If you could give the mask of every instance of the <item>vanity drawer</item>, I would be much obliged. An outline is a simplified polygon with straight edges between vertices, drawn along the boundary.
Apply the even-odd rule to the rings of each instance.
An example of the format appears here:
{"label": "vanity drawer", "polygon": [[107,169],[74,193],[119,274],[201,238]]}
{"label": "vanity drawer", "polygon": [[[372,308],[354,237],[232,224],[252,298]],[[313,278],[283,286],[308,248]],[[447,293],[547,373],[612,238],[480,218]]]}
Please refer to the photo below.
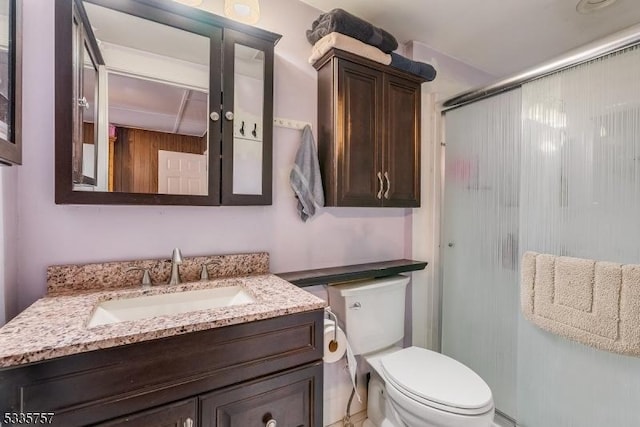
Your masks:
{"label": "vanity drawer", "polygon": [[12,369],[0,370],[0,411],[55,412],[54,424],[69,426],[93,423],[168,403],[322,359],[322,333],[323,309],[314,311],[219,328],[74,355]]}
{"label": "vanity drawer", "polygon": [[103,423],[98,424],[94,427],[138,427],[145,426],[168,427],[179,427],[196,426],[197,400],[196,398],[165,405],[152,409],[133,414]]}
{"label": "vanity drawer", "polygon": [[322,427],[322,412],[317,409],[322,407],[323,374],[321,361],[318,364],[257,381],[248,382],[238,386],[228,388],[211,393],[200,398],[200,426],[205,427],[261,427],[273,425],[289,427]]}

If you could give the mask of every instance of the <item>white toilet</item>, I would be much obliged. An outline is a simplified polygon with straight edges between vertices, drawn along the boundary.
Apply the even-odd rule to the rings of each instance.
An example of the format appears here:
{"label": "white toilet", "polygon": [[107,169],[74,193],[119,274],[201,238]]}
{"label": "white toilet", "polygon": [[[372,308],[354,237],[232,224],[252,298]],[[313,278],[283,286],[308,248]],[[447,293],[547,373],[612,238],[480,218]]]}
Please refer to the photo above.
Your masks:
{"label": "white toilet", "polygon": [[329,286],[329,302],[332,309],[341,321],[354,354],[362,356],[372,370],[369,385],[366,427],[493,427],[494,407],[491,391],[485,382],[474,372],[464,365],[442,354],[416,347],[402,348],[396,347],[404,336],[405,293],[409,278],[400,275],[384,278],[346,283]]}

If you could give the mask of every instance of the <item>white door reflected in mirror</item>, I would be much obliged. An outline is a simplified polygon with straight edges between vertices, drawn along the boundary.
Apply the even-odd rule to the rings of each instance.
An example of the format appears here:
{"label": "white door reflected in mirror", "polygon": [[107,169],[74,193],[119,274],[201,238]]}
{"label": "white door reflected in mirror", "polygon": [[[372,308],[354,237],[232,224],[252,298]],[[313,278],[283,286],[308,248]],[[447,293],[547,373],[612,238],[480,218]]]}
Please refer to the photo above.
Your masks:
{"label": "white door reflected in mirror", "polygon": [[207,155],[202,155],[170,151],[158,150],[158,194],[207,195]]}

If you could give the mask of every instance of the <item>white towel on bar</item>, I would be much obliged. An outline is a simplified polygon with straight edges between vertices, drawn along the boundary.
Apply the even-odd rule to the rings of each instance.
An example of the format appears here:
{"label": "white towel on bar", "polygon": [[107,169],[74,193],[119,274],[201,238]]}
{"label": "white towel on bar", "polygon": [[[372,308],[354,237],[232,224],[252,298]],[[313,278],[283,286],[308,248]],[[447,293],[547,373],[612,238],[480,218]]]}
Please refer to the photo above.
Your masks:
{"label": "white towel on bar", "polygon": [[557,335],[603,350],[640,357],[640,265],[624,265],[615,263],[527,252],[523,255],[521,270],[521,308],[525,317],[539,327]]}

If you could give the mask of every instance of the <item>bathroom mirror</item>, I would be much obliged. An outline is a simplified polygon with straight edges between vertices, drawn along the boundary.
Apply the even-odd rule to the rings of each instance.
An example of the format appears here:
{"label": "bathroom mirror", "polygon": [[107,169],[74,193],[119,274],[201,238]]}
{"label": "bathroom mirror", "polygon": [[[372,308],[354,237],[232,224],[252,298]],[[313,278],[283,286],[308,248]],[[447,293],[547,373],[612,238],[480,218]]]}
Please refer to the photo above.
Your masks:
{"label": "bathroom mirror", "polygon": [[271,150],[273,83],[273,46],[280,36],[171,1],[160,0],[56,0],[56,203],[105,204],[177,204],[182,205],[271,204]]}
{"label": "bathroom mirror", "polygon": [[264,52],[241,44],[235,43],[234,72],[234,114],[233,161],[233,194],[244,195],[262,195],[263,126],[264,60]]}
{"label": "bathroom mirror", "polygon": [[226,31],[224,43],[225,58],[234,58],[224,63],[224,74],[233,78],[224,80],[225,103],[233,108],[233,127],[227,119],[223,127],[224,141],[231,142],[223,145],[223,158],[232,160],[222,163],[222,204],[243,205],[271,204],[272,195],[272,142],[273,120],[273,50],[270,44],[235,31]]}
{"label": "bathroom mirror", "polygon": [[21,33],[20,29],[22,20],[21,7],[21,0],[0,0],[0,165],[21,164],[22,158],[21,133],[21,82],[22,78],[21,67]]}
{"label": "bathroom mirror", "polygon": [[[213,57],[213,45],[221,46],[221,28],[201,22],[197,19],[175,13],[192,13],[191,8],[159,2],[123,0],[117,2],[102,0],[60,0],[56,5],[56,59],[57,103],[67,91],[72,94],[72,115],[69,124],[68,107],[57,105],[57,136],[56,199],[57,203],[156,204],[219,204],[219,190],[215,187],[220,166],[209,155],[211,145],[220,147],[220,123],[209,119],[214,106],[220,107],[220,53]],[[73,23],[69,38],[65,26],[57,23],[66,21]],[[71,91],[67,86],[69,72],[71,76]],[[58,75],[64,76],[62,84],[58,80]],[[65,165],[70,160],[71,172]]]}

